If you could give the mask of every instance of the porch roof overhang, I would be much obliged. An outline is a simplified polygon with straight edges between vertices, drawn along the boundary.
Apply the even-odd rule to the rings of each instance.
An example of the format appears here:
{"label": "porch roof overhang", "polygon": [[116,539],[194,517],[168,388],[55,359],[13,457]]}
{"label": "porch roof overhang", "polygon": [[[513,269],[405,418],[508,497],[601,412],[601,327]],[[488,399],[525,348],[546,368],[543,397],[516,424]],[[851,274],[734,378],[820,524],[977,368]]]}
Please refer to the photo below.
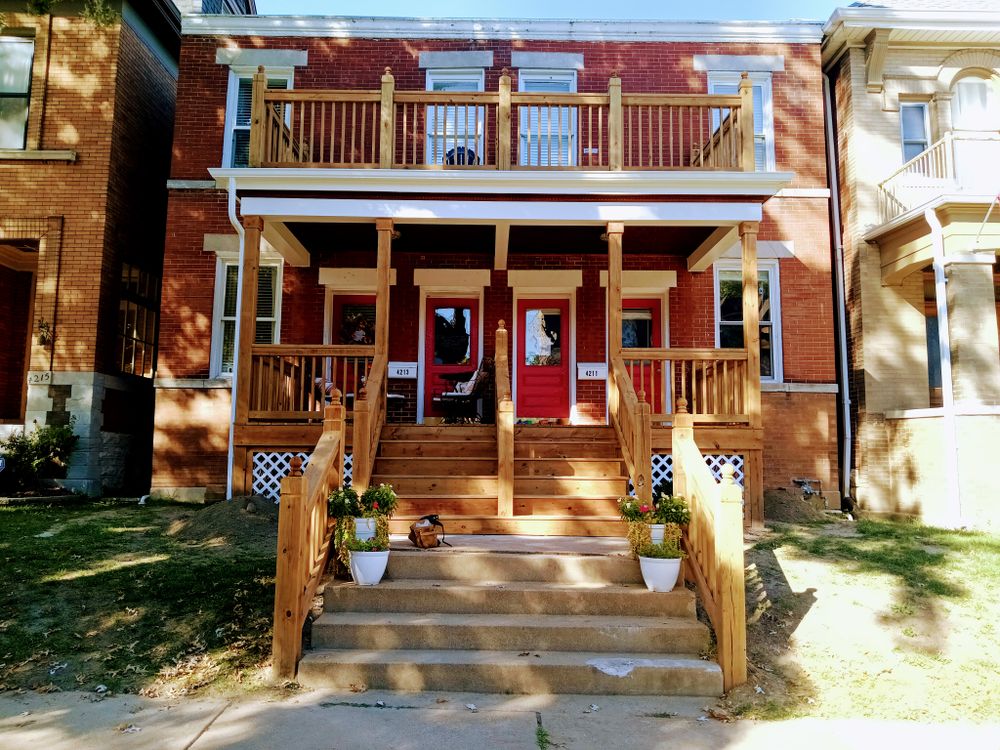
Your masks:
{"label": "porch roof overhang", "polygon": [[934,251],[930,228],[925,217],[926,210],[934,210],[941,221],[945,253],[951,257],[986,252],[1000,253],[1000,209],[994,208],[987,222],[987,214],[996,196],[961,194],[947,194],[912,209],[888,222],[870,229],[863,237],[864,241],[879,246],[882,285],[898,285],[911,274],[924,268],[934,261]]}

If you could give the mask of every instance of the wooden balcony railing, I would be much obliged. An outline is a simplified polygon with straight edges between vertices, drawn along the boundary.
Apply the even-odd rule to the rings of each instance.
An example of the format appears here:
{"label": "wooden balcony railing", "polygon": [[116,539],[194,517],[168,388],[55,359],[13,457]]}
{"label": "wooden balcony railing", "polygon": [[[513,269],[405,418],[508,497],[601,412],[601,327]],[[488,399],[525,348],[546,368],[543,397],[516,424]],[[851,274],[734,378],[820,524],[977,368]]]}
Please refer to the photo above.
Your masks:
{"label": "wooden balcony railing", "polygon": [[637,392],[646,392],[652,410],[651,419],[654,423],[671,421],[682,398],[695,422],[740,424],[749,422],[747,388],[756,387],[757,380],[750,381],[747,377],[747,351],[743,349],[682,349],[678,348],[646,349],[631,348],[623,350],[623,363]]}
{"label": "wooden balcony railing", "polygon": [[333,403],[324,410],[323,433],[311,454],[308,466],[303,471],[300,457],[293,458],[290,474],[282,480],[280,497],[272,654],[272,668],[275,679],[293,679],[302,648],[302,630],[326,564],[331,536],[327,513],[327,501],[330,491],[341,486],[345,440],[344,411],[338,390],[332,396]]}
{"label": "wooden balcony railing", "polygon": [[735,484],[733,465],[725,465],[721,483],[715,480],[695,440],[692,415],[686,413],[684,401],[680,400],[672,431],[672,452],[674,472],[674,492],[687,498],[692,516],[683,536],[683,543],[688,556],[685,562],[688,578],[694,580],[702,602],[715,630],[718,661],[723,672],[724,690],[728,691],[747,680],[744,553],[743,546],[743,500],[741,488]]}
{"label": "wooden balcony railing", "polygon": [[324,409],[334,389],[341,391],[348,406],[353,407],[355,395],[364,385],[370,371],[374,355],[374,346],[313,345],[253,345],[248,392],[250,422],[321,422],[324,418]]}
{"label": "wooden balcony railing", "polygon": [[498,453],[498,516],[513,516],[514,456],[514,414],[511,383],[508,334],[503,320],[498,323],[495,341],[495,361],[496,420]]}
{"label": "wooden balcony railing", "polygon": [[397,91],[391,72],[387,68],[379,90],[301,90],[267,89],[267,75],[261,67],[254,77],[249,167],[458,169],[705,170],[754,171],[752,85],[745,73],[736,95],[623,94],[619,77],[612,76],[606,93],[532,93],[511,91],[511,78],[504,70],[497,92]]}

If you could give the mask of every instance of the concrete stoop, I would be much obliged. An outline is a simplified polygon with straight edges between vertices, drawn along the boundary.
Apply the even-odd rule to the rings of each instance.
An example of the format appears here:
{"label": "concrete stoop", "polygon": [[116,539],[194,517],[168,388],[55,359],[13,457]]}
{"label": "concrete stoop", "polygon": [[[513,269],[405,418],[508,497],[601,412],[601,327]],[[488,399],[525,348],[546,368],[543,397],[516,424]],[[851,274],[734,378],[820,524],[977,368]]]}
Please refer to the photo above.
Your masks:
{"label": "concrete stoop", "polygon": [[313,647],[299,663],[299,681],[304,685],[337,689],[366,688],[411,691],[422,690],[496,693],[718,696],[723,692],[720,666],[698,656],[709,640],[707,628],[696,619],[694,594],[681,586],[669,593],[650,593],[643,586],[637,562],[624,557],[598,555],[509,554],[476,552],[397,550],[392,552],[386,579],[374,588],[336,581],[325,588],[325,611],[313,624]]}

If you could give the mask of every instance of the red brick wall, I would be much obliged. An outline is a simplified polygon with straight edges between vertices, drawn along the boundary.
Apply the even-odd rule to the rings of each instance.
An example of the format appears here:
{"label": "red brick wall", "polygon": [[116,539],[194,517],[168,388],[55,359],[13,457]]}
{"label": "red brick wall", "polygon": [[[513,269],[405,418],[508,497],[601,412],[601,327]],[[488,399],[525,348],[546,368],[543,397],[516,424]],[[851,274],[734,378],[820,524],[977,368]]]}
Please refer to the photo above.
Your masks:
{"label": "red brick wall", "polygon": [[0,321],[4,321],[3,332],[5,343],[0,349],[0,420],[19,421],[22,417],[22,396],[25,386],[25,356],[30,312],[29,307],[34,280],[32,273],[15,271],[0,264]]}
{"label": "red brick wall", "polygon": [[791,479],[796,478],[820,479],[823,490],[838,493],[837,394],[783,393],[763,393],[762,398],[762,410],[765,435],[763,455],[765,487],[797,490]]}

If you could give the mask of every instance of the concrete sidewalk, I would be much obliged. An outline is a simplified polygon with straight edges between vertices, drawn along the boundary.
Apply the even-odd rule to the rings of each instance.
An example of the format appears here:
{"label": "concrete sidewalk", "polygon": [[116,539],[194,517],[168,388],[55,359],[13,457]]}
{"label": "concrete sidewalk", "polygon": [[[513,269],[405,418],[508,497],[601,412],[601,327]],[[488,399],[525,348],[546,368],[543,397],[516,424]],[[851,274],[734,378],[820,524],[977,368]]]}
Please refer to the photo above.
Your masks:
{"label": "concrete sidewalk", "polygon": [[704,699],[573,696],[509,696],[439,693],[408,694],[373,691],[359,694],[312,691],[283,700],[251,699],[232,701],[210,699],[154,700],[133,696],[114,696],[94,703],[92,694],[66,692],[46,695],[30,693],[0,695],[0,749],[5,750],[219,750],[223,748],[314,750],[481,750],[538,748],[538,727],[547,731],[552,750],[617,750],[627,745],[630,750],[698,750],[803,747],[815,750],[902,746],[929,747],[958,742],[963,750],[1000,750],[1000,726],[923,725],[918,723],[807,719],[768,723],[743,721],[726,724],[703,717]]}

